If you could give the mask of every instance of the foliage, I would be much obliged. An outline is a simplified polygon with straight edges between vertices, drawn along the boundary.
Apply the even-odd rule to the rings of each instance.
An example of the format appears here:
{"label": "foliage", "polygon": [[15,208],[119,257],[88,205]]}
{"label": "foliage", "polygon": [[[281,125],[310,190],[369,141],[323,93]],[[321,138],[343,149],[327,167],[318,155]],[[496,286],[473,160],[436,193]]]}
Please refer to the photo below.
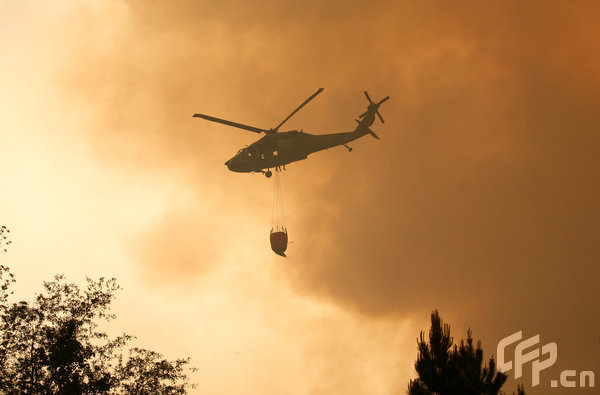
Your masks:
{"label": "foliage", "polygon": [[4,225],[0,227],[0,251],[7,252],[7,250],[6,246],[12,244],[12,241],[8,239],[8,233],[10,233],[10,230]]}
{"label": "foliage", "polygon": [[[483,364],[483,352],[479,341],[475,348],[470,328],[467,333],[467,339],[460,342],[460,346],[454,345],[450,332],[450,326],[444,323],[436,309],[431,315],[431,327],[429,333],[429,340],[425,339],[425,333],[421,332],[417,340],[418,354],[415,368],[418,374],[418,378],[409,382],[408,393],[412,395],[451,394],[477,395],[482,394],[501,394],[500,389],[507,379],[506,375],[498,371],[493,357],[489,360],[488,365]],[[526,395],[522,387],[518,387],[518,395]]]}
{"label": "foliage", "polygon": [[125,364],[121,359],[118,369],[122,387],[127,393],[138,394],[148,394],[152,393],[171,394],[184,394],[187,386],[185,382],[177,382],[180,377],[185,377],[185,369],[190,359],[178,359],[174,361],[163,360],[161,355],[153,351],[136,348],[132,348],[129,352],[129,357]]}
{"label": "foliage", "polygon": [[0,268],[0,393],[46,394],[55,393],[90,393],[180,394],[193,387],[188,381],[187,372],[195,370],[188,367],[189,359],[166,360],[156,352],[132,347],[127,358],[123,358],[123,349],[133,337],[125,334],[112,339],[105,333],[98,330],[98,321],[107,321],[116,318],[110,312],[110,305],[119,289],[115,279],[87,280],[87,287],[82,290],[77,285],[65,282],[63,276],[56,276],[54,281],[44,282],[44,292],[36,296],[34,303],[23,302],[8,303],[9,290],[15,279],[5,265]]}

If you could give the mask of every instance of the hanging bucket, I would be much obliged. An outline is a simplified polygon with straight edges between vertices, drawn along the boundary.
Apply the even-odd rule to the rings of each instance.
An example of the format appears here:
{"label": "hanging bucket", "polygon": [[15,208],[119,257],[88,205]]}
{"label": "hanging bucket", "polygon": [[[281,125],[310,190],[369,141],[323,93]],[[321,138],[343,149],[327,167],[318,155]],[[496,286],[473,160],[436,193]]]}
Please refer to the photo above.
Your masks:
{"label": "hanging bucket", "polygon": [[274,173],[274,188],[272,222],[270,233],[270,239],[271,249],[277,254],[284,257],[288,242],[288,236],[285,224],[285,219],[280,179],[280,173],[277,169]]}
{"label": "hanging bucket", "polygon": [[272,250],[277,254],[281,256],[286,257],[285,252],[287,248],[288,241],[288,237],[287,230],[283,228],[279,230],[272,229],[270,235],[270,241]]}

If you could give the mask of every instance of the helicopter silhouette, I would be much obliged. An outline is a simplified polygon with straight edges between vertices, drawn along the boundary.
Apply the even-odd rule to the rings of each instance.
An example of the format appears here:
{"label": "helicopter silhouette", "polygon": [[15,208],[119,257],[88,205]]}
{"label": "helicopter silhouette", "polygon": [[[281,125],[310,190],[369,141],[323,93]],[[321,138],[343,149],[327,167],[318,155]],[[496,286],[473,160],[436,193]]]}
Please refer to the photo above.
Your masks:
{"label": "helicopter silhouette", "polygon": [[379,140],[379,138],[369,127],[374,123],[376,114],[383,124],[385,122],[378,110],[380,105],[389,99],[389,95],[378,102],[373,102],[366,91],[364,93],[369,103],[366,111],[355,120],[358,124],[354,130],[349,132],[335,133],[316,135],[296,130],[279,132],[279,128],[297,112],[309,102],[322,92],[324,88],[320,88],[300,105],[277,126],[271,129],[263,129],[206,115],[197,113],[192,117],[198,117],[206,120],[223,124],[257,133],[266,133],[262,138],[248,146],[239,150],[234,157],[224,163],[232,172],[249,173],[259,172],[264,174],[267,178],[272,176],[271,169],[279,170],[287,164],[307,158],[310,154],[340,145],[346,147],[350,153],[352,149],[348,143],[368,134]]}

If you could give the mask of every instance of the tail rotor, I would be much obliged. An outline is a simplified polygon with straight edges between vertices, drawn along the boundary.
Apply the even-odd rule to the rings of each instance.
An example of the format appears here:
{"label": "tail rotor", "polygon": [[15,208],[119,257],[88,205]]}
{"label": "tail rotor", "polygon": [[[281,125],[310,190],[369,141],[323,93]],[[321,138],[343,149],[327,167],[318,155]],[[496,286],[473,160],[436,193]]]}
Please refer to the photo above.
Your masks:
{"label": "tail rotor", "polygon": [[381,104],[389,99],[391,97],[387,96],[378,102],[373,102],[367,92],[368,91],[364,91],[364,93],[366,97],[369,102],[369,107],[368,105],[367,111],[360,115],[359,114],[359,118],[363,118],[364,117],[371,112],[372,112],[378,116],[382,123],[386,123],[385,122],[383,118],[379,112],[378,109]]}

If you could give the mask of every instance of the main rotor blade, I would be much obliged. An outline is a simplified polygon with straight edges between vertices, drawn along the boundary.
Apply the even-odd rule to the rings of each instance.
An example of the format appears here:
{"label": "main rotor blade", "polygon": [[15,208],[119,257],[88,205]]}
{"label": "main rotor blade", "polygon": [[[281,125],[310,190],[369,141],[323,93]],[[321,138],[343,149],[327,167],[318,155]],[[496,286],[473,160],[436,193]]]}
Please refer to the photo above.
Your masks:
{"label": "main rotor blade", "polygon": [[384,123],[386,122],[384,120],[378,111],[376,113],[383,124]]}
{"label": "main rotor blade", "polygon": [[297,108],[286,118],[275,128],[274,127],[273,131],[278,131],[280,127],[305,105],[325,89],[320,87],[317,91],[306,100]]}
{"label": "main rotor blade", "polygon": [[381,104],[391,98],[388,96],[386,97],[379,102],[378,104]]}
{"label": "main rotor blade", "polygon": [[364,93],[366,97],[370,103],[374,103],[373,102],[369,96],[367,92],[368,91],[364,91]]}
{"label": "main rotor blade", "polygon": [[268,130],[258,128],[226,120],[206,115],[202,114],[194,114],[193,117],[197,117],[205,119],[210,121],[224,124],[230,126],[238,128],[243,129],[257,133],[268,132]]}

